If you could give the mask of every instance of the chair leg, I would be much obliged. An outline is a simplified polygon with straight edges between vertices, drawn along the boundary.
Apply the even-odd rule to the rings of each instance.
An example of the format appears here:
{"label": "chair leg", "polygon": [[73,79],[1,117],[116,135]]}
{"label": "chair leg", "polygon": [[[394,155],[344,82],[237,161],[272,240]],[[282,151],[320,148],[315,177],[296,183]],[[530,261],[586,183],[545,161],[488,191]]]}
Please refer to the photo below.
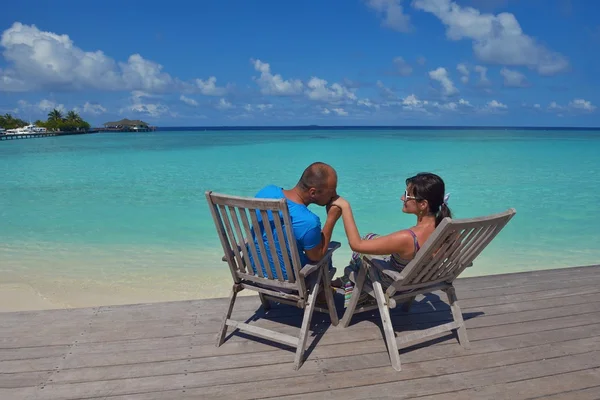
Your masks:
{"label": "chair leg", "polygon": [[331,288],[331,278],[328,270],[323,273],[323,288],[327,305],[328,307],[331,322],[333,326],[338,326],[339,320]]}
{"label": "chair leg", "polygon": [[373,283],[373,287],[382,321],[387,346],[392,366],[396,371],[401,371],[401,365],[398,347],[394,330],[391,321],[391,317],[388,306],[385,300],[385,296],[381,284],[375,275],[374,271],[369,270],[371,279]]}
{"label": "chair leg", "polygon": [[298,370],[303,362],[304,351],[308,337],[311,320],[315,307],[316,299],[319,289],[320,283],[322,280],[322,268],[318,273],[319,275],[310,293],[305,309],[298,342],[298,346],[296,351],[294,363],[294,369]]}
{"label": "chair leg", "polygon": [[270,307],[270,303],[269,301],[263,293],[259,293],[259,297],[261,302],[264,309],[264,310],[268,310],[272,307]]}
{"label": "chair leg", "polygon": [[350,301],[341,321],[341,325],[345,328],[348,327],[358,303],[358,301],[364,285],[367,269],[365,266],[362,266],[359,271],[351,296]]}
{"label": "chair leg", "polygon": [[216,347],[219,347],[223,342],[227,332],[227,326],[226,321],[230,318],[234,305],[237,295],[238,290],[235,285],[230,292],[229,302],[228,309],[222,321],[221,327],[217,335],[217,340]]}
{"label": "chair leg", "polygon": [[470,348],[470,344],[468,339],[466,327],[462,315],[462,313],[458,304],[455,289],[453,286],[445,290],[447,295],[454,321],[458,322],[461,326],[457,330],[458,339],[461,345],[466,349]]}

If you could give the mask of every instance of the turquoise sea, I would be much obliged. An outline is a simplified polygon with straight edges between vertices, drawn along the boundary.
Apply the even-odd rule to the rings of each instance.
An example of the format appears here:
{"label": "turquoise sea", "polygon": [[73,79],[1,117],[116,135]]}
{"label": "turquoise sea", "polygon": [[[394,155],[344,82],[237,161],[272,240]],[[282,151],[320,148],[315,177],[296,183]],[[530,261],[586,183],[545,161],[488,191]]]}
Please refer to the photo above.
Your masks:
{"label": "turquoise sea", "polygon": [[[206,190],[250,197],[264,185],[273,183],[288,188],[295,184],[304,168],[313,161],[324,161],[335,167],[339,176],[338,192],[352,203],[361,235],[370,231],[386,233],[413,225],[413,217],[402,214],[399,199],[405,187],[405,178],[423,170],[441,174],[451,195],[449,204],[456,217],[475,217],[515,207],[518,213],[464,276],[544,269],[600,263],[600,222],[596,210],[600,202],[600,131],[464,130],[371,130],[166,131],[132,134],[105,133],[0,142],[0,267],[1,283],[28,283],[41,295],[68,306],[89,305],[99,302],[123,302],[225,296],[230,286],[230,278],[204,196]],[[333,257],[339,272],[351,256],[340,221],[333,236],[344,245]],[[310,206],[324,221],[324,209]]]}

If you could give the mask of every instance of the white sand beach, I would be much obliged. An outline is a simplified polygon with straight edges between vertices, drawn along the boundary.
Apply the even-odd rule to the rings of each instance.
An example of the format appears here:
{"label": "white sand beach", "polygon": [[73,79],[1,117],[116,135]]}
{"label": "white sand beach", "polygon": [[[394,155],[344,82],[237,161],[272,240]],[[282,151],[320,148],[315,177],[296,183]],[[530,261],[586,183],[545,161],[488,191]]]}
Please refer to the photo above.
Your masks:
{"label": "white sand beach", "polygon": [[[61,279],[4,283],[0,284],[0,312],[12,312],[38,310],[91,307],[110,305],[135,304],[223,297],[227,296],[231,285],[229,276],[219,276],[205,279],[202,284],[199,279],[186,283],[182,281],[167,281],[159,279],[150,279],[144,282],[133,284],[129,282],[121,283],[115,283],[73,279]],[[249,291],[244,291],[239,295],[255,295]],[[0,281],[7,281],[1,277],[0,273]]]}

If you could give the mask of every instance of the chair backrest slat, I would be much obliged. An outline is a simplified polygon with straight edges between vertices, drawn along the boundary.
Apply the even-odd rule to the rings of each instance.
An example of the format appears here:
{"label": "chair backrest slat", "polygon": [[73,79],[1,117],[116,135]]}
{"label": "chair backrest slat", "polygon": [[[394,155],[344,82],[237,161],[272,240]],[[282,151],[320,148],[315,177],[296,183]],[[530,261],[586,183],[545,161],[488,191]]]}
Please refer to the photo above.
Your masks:
{"label": "chair backrest slat", "polygon": [[246,272],[246,268],[251,269],[251,262],[248,253],[248,249],[245,244],[246,244],[248,236],[244,236],[240,227],[237,211],[238,211],[243,214],[243,210],[238,209],[238,210],[231,206],[228,206],[229,213],[231,217],[237,238],[237,243],[239,247],[242,254],[243,264],[241,269],[240,267],[240,272]]}
{"label": "chair backrest slat", "polygon": [[227,236],[225,232],[225,228],[223,224],[223,220],[220,215],[219,211],[217,207],[213,202],[208,192],[207,192],[206,196],[209,203],[210,212],[217,231],[218,236],[225,254],[226,259],[228,263],[233,279],[235,283],[239,283],[240,279],[238,275],[233,254],[232,249]]}
{"label": "chair backrest slat", "polygon": [[260,262],[257,258],[255,261],[255,266],[260,276],[264,278],[264,273],[261,267],[261,260],[268,278],[269,279],[273,279],[272,273],[266,250],[262,236],[263,233],[258,220],[256,213],[257,209],[250,209],[249,211],[252,222],[254,228],[254,232],[257,242],[259,246],[260,258],[261,256]]}
{"label": "chair backrest slat", "polygon": [[500,231],[505,225],[505,223],[493,226],[487,231],[483,234],[481,239],[477,246],[473,246],[467,251],[463,253],[461,257],[460,264],[468,264],[472,262],[483,250],[493,239]]}
{"label": "chair backrest slat", "polygon": [[[278,255],[277,248],[277,244],[275,241],[268,215],[267,211],[263,210],[260,210],[262,220],[265,233],[266,233],[269,250],[275,269],[277,279],[282,282],[284,281],[284,277],[283,277],[280,259]],[[279,218],[278,213],[273,212],[272,216],[274,221]]]}
{"label": "chair backrest slat", "polygon": [[236,283],[243,279],[247,282],[295,290],[301,298],[306,298],[307,294],[304,280],[300,277],[299,272],[302,267],[292,228],[288,207],[285,199],[260,199],[231,196],[207,192],[206,195],[217,231],[231,271]]}
{"label": "chair backrest slat", "polygon": [[421,272],[415,269],[416,278],[413,280],[416,282],[426,281],[430,280],[435,273],[438,269],[435,266],[447,259],[454,253],[461,244],[461,240],[467,235],[466,231],[459,235],[458,240],[454,241],[450,240],[444,241],[442,245],[438,251],[434,253],[427,265],[423,268]]}
{"label": "chair backrest slat", "polygon": [[388,289],[388,294],[392,296],[395,291],[404,287],[423,286],[430,282],[446,281],[450,282],[456,278],[485,248],[504,227],[517,211],[510,209],[505,212],[485,217],[470,219],[455,219],[445,218],[421,248],[415,257],[404,269],[401,273],[401,278]]}
{"label": "chair backrest slat", "polygon": [[[247,209],[243,208],[237,208],[240,213],[240,218],[246,234],[246,243],[249,245],[247,246],[250,250],[250,255],[252,256],[252,260],[255,260],[255,263],[259,263],[259,258],[257,253],[256,248],[253,244],[253,240],[252,231],[248,219],[248,214]],[[260,269],[259,267],[257,273],[260,278],[264,277],[261,267]],[[254,272],[251,265],[252,264],[248,264],[248,273],[253,274]]]}
{"label": "chair backrest slat", "polygon": [[286,244],[286,239],[282,224],[280,218],[274,218],[274,219],[278,241],[280,245],[286,273],[289,281],[291,282],[295,282],[295,277],[292,271],[291,259],[288,251],[288,247]]}
{"label": "chair backrest slat", "polygon": [[430,273],[425,276],[421,281],[426,281],[430,280],[434,277],[437,279],[445,274],[445,272],[452,268],[454,260],[456,259],[456,255],[460,254],[461,252],[475,240],[484,227],[473,227],[475,228],[462,230],[459,236],[454,241],[451,235],[447,240],[448,242],[453,244],[453,251],[446,254],[441,257],[443,263],[437,268],[431,268]]}
{"label": "chair backrest slat", "polygon": [[239,252],[237,249],[240,244],[234,234],[231,225],[230,218],[224,205],[218,205],[218,206],[222,220],[226,229],[226,235],[228,238],[229,246],[233,253],[234,258],[236,262],[235,269],[244,272],[244,264]]}
{"label": "chair backrest slat", "polygon": [[[284,227],[285,229],[286,236],[289,240],[289,247],[291,259],[292,264],[297,277],[298,277],[299,272],[303,265],[300,258],[300,254],[297,246],[291,223],[291,217],[287,206],[282,209],[283,221],[290,221],[290,223],[285,223]],[[298,278],[296,279],[300,289],[300,292],[306,296],[307,291],[304,279]]]}
{"label": "chair backrest slat", "polygon": [[432,269],[430,274],[425,279],[439,279],[452,265],[451,259],[452,261],[456,254],[460,253],[463,248],[473,239],[473,235],[477,233],[477,229],[464,229],[456,233],[454,241],[451,236],[447,241],[450,245],[447,250],[440,258],[445,260],[440,268],[436,269]]}

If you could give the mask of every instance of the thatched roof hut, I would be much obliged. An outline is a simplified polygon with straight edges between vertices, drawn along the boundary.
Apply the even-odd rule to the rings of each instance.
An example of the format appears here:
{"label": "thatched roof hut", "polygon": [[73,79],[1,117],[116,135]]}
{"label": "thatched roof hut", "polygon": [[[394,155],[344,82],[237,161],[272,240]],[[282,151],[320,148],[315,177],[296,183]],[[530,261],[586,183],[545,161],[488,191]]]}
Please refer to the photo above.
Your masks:
{"label": "thatched roof hut", "polygon": [[135,127],[133,126],[149,128],[149,124],[145,122],[140,120],[136,120],[122,119],[122,120],[111,122],[107,122],[103,124],[104,126],[108,128],[113,127]]}

